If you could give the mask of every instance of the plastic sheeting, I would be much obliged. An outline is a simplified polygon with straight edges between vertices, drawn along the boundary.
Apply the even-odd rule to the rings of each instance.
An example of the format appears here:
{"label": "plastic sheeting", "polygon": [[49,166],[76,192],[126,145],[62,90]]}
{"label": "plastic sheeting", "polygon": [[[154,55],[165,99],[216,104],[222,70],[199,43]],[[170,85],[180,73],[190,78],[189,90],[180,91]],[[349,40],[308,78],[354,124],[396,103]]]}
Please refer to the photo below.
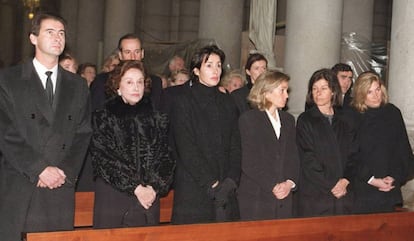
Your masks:
{"label": "plastic sheeting", "polygon": [[168,63],[171,58],[175,55],[182,57],[185,61],[186,67],[188,70],[192,57],[197,50],[207,45],[213,44],[217,44],[215,40],[211,39],[199,39],[195,40],[178,43],[154,43],[144,42],[143,47],[145,51],[144,59],[144,63],[146,67],[148,72],[152,74],[160,74],[164,73],[166,68],[168,68]]}
{"label": "plastic sheeting", "polygon": [[276,14],[277,0],[251,0],[250,11],[249,39],[252,41],[258,52],[264,55],[268,61],[268,66],[272,68],[276,67],[275,56],[273,51],[273,47],[275,35],[276,27]]}
{"label": "plastic sheeting", "polygon": [[351,66],[354,72],[355,78],[364,71],[373,70],[379,74],[384,81],[386,81],[386,69],[388,57],[387,52],[387,47],[383,44],[377,43],[373,43],[367,40],[360,35],[354,32],[349,33],[344,33],[342,39],[342,61]]}

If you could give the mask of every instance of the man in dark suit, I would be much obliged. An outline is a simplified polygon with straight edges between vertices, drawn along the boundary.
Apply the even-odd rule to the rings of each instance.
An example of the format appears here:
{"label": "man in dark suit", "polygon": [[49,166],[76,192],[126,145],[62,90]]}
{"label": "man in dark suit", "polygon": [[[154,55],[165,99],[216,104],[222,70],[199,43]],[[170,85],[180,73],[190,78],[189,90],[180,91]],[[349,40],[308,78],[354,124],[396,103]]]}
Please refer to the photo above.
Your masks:
{"label": "man in dark suit", "polygon": [[35,47],[35,56],[33,60],[20,65],[2,70],[0,75],[0,150],[2,154],[0,161],[0,235],[2,240],[13,241],[21,240],[21,232],[68,230],[73,229],[74,209],[74,191],[75,185],[91,135],[90,118],[90,107],[88,87],[84,79],[59,67],[58,58],[65,46],[65,33],[66,25],[65,20],[55,14],[40,13],[33,19],[30,40]]}
{"label": "man in dark suit", "polygon": [[346,108],[350,107],[352,99],[351,95],[353,83],[353,71],[350,65],[342,63],[338,63],[333,66],[332,69],[335,73],[337,76],[338,82],[340,86],[342,95],[342,102],[341,102],[343,107]]}

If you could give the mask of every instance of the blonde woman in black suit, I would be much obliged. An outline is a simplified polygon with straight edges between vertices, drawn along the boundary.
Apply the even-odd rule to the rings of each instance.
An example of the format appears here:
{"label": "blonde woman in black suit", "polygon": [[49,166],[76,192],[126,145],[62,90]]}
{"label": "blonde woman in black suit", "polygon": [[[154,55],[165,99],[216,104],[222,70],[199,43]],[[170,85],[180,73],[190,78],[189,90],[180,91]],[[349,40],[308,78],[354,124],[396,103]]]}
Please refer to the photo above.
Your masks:
{"label": "blonde woman in black suit", "polygon": [[295,121],[293,116],[281,110],[286,104],[288,97],[288,86],[289,76],[283,73],[275,71],[269,71],[260,75],[247,98],[254,108],[243,113],[238,121],[241,134],[242,152],[242,170],[238,196],[241,220],[250,220],[286,218],[292,217],[293,211],[292,192],[295,188],[299,174],[299,158],[296,143]]}

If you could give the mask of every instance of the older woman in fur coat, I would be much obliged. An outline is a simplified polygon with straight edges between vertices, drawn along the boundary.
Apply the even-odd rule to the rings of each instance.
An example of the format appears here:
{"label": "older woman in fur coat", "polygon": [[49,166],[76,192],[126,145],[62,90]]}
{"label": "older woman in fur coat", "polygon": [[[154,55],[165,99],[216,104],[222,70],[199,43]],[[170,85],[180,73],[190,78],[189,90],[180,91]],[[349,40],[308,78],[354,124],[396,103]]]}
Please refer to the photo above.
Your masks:
{"label": "older woman in fur coat", "polygon": [[92,156],[92,162],[96,177],[96,184],[94,218],[94,228],[109,228],[135,226],[153,225],[159,223],[159,197],[167,193],[172,180],[175,163],[170,157],[168,148],[167,133],[168,121],[166,116],[157,112],[153,111],[149,98],[144,97],[144,88],[145,74],[142,63],[138,61],[126,61],[115,69],[109,83],[109,90],[114,90],[118,95],[106,102],[105,109],[94,112],[92,125],[94,130],[90,149]]}

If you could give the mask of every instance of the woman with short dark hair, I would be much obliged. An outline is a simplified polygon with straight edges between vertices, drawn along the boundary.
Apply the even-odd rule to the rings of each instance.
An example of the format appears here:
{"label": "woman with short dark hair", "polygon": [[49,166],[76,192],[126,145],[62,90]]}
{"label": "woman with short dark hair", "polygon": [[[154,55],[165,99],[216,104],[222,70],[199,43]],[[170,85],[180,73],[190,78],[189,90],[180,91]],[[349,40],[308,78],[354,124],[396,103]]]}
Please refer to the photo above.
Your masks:
{"label": "woman with short dark hair", "polygon": [[258,53],[250,54],[245,65],[245,69],[247,84],[240,88],[232,92],[231,94],[238,108],[240,114],[247,110],[252,109],[247,99],[248,96],[251,89],[259,75],[266,71],[268,62],[266,58],[262,54]]}
{"label": "woman with short dark hair", "polygon": [[354,171],[354,166],[352,155],[356,150],[356,146],[354,140],[354,133],[351,125],[349,125],[344,115],[338,107],[340,103],[341,92],[337,78],[334,72],[328,69],[322,69],[313,73],[309,81],[308,87],[307,102],[312,107],[300,115],[297,122],[297,141],[301,163],[301,168],[300,185],[298,190],[299,202],[299,206],[298,211],[300,216],[322,216],[347,214],[351,213],[352,207],[352,191],[350,183],[353,179]]}
{"label": "woman with short dark hair", "polygon": [[213,44],[200,49],[193,57],[191,63],[191,75],[190,80],[193,85],[184,85],[181,94],[175,100],[172,112],[172,131],[177,159],[174,187],[174,200],[172,222],[176,224],[238,220],[239,214],[236,197],[236,191],[240,174],[240,138],[237,125],[237,108],[229,95],[219,91],[217,86],[220,80],[225,57],[223,51]]}

